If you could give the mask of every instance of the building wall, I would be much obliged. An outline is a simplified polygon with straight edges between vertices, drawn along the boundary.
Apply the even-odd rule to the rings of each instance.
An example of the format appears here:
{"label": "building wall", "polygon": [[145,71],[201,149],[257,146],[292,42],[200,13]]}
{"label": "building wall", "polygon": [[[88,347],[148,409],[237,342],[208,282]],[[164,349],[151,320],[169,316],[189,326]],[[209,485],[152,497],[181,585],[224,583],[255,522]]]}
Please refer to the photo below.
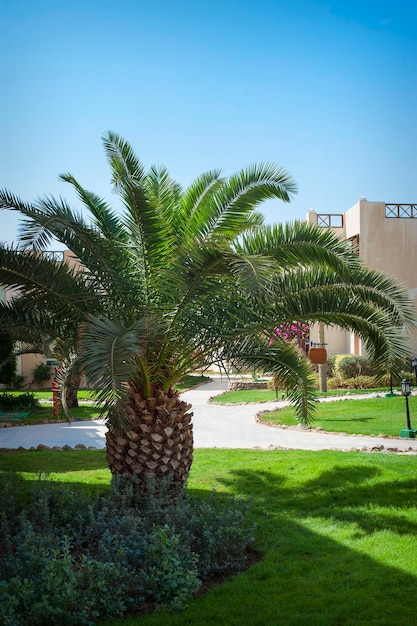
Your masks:
{"label": "building wall", "polygon": [[55,372],[54,368],[51,368],[51,375],[49,380],[43,382],[39,385],[33,381],[33,371],[39,364],[45,364],[46,360],[45,355],[35,354],[23,354],[18,357],[18,374],[24,377],[21,387],[23,389],[50,389]]}
{"label": "building wall", "polygon": [[[417,317],[417,205],[405,204],[387,204],[383,202],[369,202],[363,196],[356,204],[343,214],[343,228],[331,228],[338,236],[353,240],[359,245],[358,250],[360,257],[368,267],[391,276],[406,287],[414,303]],[[329,354],[344,352],[362,354],[363,347],[360,341],[352,335],[340,330],[326,328],[326,340]],[[417,330],[409,333],[410,352],[417,354]],[[325,223],[326,219],[310,210],[307,216],[307,221],[314,223]],[[312,341],[317,335],[317,329],[313,328],[312,333]],[[340,350],[344,345],[346,350]]]}

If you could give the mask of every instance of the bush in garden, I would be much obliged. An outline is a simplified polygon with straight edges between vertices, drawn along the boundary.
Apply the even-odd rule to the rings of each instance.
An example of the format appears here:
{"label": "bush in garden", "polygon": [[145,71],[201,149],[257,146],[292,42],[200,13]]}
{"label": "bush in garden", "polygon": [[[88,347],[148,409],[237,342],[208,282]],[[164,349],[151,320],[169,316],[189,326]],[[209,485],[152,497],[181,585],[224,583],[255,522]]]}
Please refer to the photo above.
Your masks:
{"label": "bush in garden", "polygon": [[0,395],[0,411],[14,411],[31,410],[40,407],[39,401],[35,398],[33,393],[27,392],[16,395],[6,392],[2,392]]}
{"label": "bush in garden", "polygon": [[248,504],[234,500],[221,500],[216,495],[203,499],[192,498],[185,492],[179,493],[174,500],[167,494],[168,486],[150,487],[145,495],[135,490],[131,480],[113,479],[109,494],[90,498],[78,488],[49,482],[42,473],[34,483],[32,499],[24,508],[16,499],[19,484],[4,476],[0,481],[0,555],[0,624],[17,626],[29,624],[34,626],[61,625],[88,625],[121,617],[127,613],[139,613],[145,602],[164,609],[180,609],[197,590],[202,582],[214,574],[222,576],[239,571],[245,563],[246,550],[253,540],[253,526],[247,519]]}
{"label": "bush in garden", "polygon": [[52,371],[51,367],[44,363],[41,363],[35,367],[32,373],[33,381],[38,385],[40,385],[44,382],[50,380]]}
{"label": "bush in garden", "polygon": [[355,355],[337,355],[335,362],[335,374],[343,379],[352,378],[359,376],[375,376],[377,372],[373,363],[371,360],[363,356]]}
{"label": "bush in garden", "polygon": [[332,377],[327,379],[327,386],[329,390],[343,388],[345,388],[344,381],[342,381],[339,376],[334,376]]}
{"label": "bush in garden", "polygon": [[344,379],[343,383],[346,388],[355,389],[371,389],[377,387],[378,385],[374,376],[359,375],[351,378]]}
{"label": "bush in garden", "polygon": [[[381,376],[356,376],[352,378],[340,378],[338,375],[328,379],[327,383],[328,385],[328,389],[373,389],[381,387],[390,387],[390,374],[385,374]],[[406,372],[400,372],[398,375],[393,377],[393,387],[400,387],[402,378],[407,378],[412,382],[416,376],[412,373]]]}
{"label": "bush in garden", "polygon": [[327,355],[327,372],[328,376],[333,377],[335,374],[335,364],[337,355],[333,354],[331,355]]}

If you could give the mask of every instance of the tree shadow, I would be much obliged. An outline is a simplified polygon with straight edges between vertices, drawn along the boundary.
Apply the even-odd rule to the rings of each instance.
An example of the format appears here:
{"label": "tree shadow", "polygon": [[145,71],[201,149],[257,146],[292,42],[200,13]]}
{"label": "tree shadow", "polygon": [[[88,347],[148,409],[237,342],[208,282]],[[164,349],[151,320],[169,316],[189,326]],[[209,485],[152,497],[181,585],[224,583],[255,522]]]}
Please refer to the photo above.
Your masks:
{"label": "tree shadow", "polygon": [[[375,481],[382,472],[376,467],[350,466],[336,466],[295,487],[284,474],[276,474],[272,471],[231,470],[229,478],[218,479],[231,492],[251,499],[257,516],[261,515],[263,530],[271,535],[263,541],[274,545],[273,570],[265,579],[263,592],[267,598],[273,587],[280,598],[280,612],[270,624],[362,624],[408,624],[414,622],[417,604],[414,599],[417,578],[390,564],[397,561],[390,556],[390,545],[382,547],[386,564],[368,555],[358,539],[366,542],[383,539],[386,531],[394,532],[408,542],[416,537],[417,525],[396,512],[395,508],[404,509],[415,506],[417,491],[417,480]],[[331,529],[337,527],[339,531],[338,540],[331,539]],[[255,570],[251,576],[252,586],[257,577]],[[255,619],[254,624],[263,624],[268,622]],[[248,588],[248,599],[254,596]],[[297,605],[297,619],[293,607]]]}
{"label": "tree shadow", "polygon": [[[415,524],[407,525],[394,513],[386,515],[385,507],[389,508],[394,500],[398,507],[414,506],[417,493],[417,480],[382,481],[379,467],[354,465],[346,468],[341,463],[300,484],[292,480],[291,471],[298,471],[295,466],[275,473],[272,460],[270,469],[229,469],[226,477],[216,477],[217,482],[226,486],[227,492],[252,500],[252,514],[259,524],[258,547],[265,552],[264,558],[243,574],[214,589],[206,596],[200,598],[179,615],[164,614],[162,620],[155,615],[143,619],[143,626],[195,626],[204,625],[229,626],[388,626],[415,624],[416,605],[415,596],[417,577],[395,566],[395,558],[372,558],[356,533],[361,532],[365,543],[383,535],[385,530],[392,530],[407,542],[415,537]],[[378,517],[374,510],[378,506],[384,509],[385,514]],[[332,538],[332,529],[337,526],[339,531],[336,539]]]}
{"label": "tree shadow", "polygon": [[[415,593],[417,577],[402,570],[393,555],[379,559],[369,556],[360,541],[379,541],[387,531],[395,533],[402,542],[414,541],[417,525],[396,512],[396,508],[403,510],[415,506],[417,493],[417,479],[381,480],[382,470],[376,466],[350,465],[345,467],[342,462],[295,485],[290,474],[298,467],[290,467],[286,472],[269,469],[231,469],[226,477],[217,478],[218,483],[226,486],[229,493],[252,501],[253,515],[259,522],[258,547],[266,553],[265,558],[240,576],[214,589],[206,596],[192,602],[187,610],[178,615],[146,616],[140,619],[142,624],[187,625],[213,624],[218,625],[282,626],[317,625],[386,626],[415,623],[416,604]],[[207,490],[189,489],[193,496],[207,497]],[[332,527],[345,530],[334,540],[331,533]],[[105,466],[105,454],[97,454],[99,467]],[[222,500],[229,496],[217,491],[215,496]],[[70,451],[69,456],[85,453]]]}
{"label": "tree shadow", "polygon": [[[293,519],[302,519],[315,516],[336,522],[354,523],[357,528],[355,536],[387,530],[402,535],[417,536],[417,524],[404,517],[401,513],[396,513],[396,509],[406,509],[414,507],[417,500],[417,480],[388,481],[372,483],[372,479],[382,473],[377,467],[352,466],[346,467],[336,465],[332,469],[322,472],[319,476],[304,483],[302,488],[289,486],[285,475],[277,475],[271,472],[246,470],[231,470],[233,480],[221,479],[223,483],[239,494],[248,496],[258,503],[278,502],[281,514],[291,514]],[[386,509],[382,514],[381,508]]]}
{"label": "tree shadow", "polygon": [[343,419],[320,418],[320,422],[324,424],[327,423],[332,423],[330,424],[337,423],[341,423],[345,422],[349,423],[353,423],[357,422],[366,423],[374,421],[374,417],[350,417],[352,418],[344,419]]}

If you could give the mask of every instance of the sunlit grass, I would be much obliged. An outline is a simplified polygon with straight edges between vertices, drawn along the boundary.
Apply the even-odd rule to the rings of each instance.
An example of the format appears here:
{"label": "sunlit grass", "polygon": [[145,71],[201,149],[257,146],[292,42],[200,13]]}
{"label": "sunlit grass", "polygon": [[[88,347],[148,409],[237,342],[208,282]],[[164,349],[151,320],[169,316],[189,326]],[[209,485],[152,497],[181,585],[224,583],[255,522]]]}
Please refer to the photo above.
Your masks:
{"label": "sunlit grass", "polygon": [[[376,398],[353,400],[344,400],[318,403],[314,421],[312,427],[322,427],[325,431],[338,432],[345,432],[351,434],[373,435],[384,434],[394,436],[398,436],[401,429],[406,428],[406,410],[404,397]],[[287,407],[263,414],[262,418],[266,421],[279,425],[293,426],[297,424],[293,407]],[[417,427],[417,396],[409,396],[409,406],[412,427]]]}
{"label": "sunlit grass", "polygon": [[[7,393],[18,396],[28,392],[33,394],[36,399],[43,400],[47,400],[52,402],[52,389],[40,390],[28,390],[20,391],[8,391]],[[79,389],[77,394],[79,400],[88,400],[90,401],[94,399],[92,390],[86,389]]]}
{"label": "sunlit grass", "polygon": [[[254,403],[271,402],[275,400],[286,399],[286,393],[284,389],[283,390],[255,389],[247,389],[249,390],[229,391],[212,398],[211,402],[218,404],[239,404]],[[348,397],[352,395],[356,395],[373,392],[379,392],[383,393],[388,390],[384,388],[370,390],[352,389],[349,390],[345,389],[330,390],[325,393],[317,392],[317,397]]]}
{"label": "sunlit grass", "polygon": [[[31,410],[28,416],[22,418],[21,423],[29,425],[41,424],[47,421],[65,421],[65,418],[63,414],[59,413],[58,417],[54,417],[52,403],[46,405],[44,404],[39,408]],[[81,405],[77,408],[70,409],[71,419],[76,420],[89,420],[98,418],[100,415],[100,407],[93,405]]]}

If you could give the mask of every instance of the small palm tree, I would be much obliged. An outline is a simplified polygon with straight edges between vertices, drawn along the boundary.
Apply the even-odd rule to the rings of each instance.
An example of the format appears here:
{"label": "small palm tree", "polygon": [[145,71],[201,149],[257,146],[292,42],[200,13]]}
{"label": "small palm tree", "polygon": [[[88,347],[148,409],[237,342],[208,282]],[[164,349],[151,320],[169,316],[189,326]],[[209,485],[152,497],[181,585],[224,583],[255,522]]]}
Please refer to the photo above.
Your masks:
{"label": "small palm tree", "polygon": [[[64,200],[47,197],[28,204],[6,191],[0,192],[0,208],[19,211],[23,218],[18,247],[0,247],[0,283],[20,290],[14,304],[4,306],[0,315],[7,320],[7,307],[15,306],[61,333],[79,328],[77,352],[82,367],[107,414],[107,458],[112,472],[136,476],[144,483],[148,477],[171,476],[175,484],[184,484],[192,462],[193,442],[190,406],[182,400],[174,384],[203,359],[235,357],[280,377],[290,391],[299,419],[308,422],[314,409],[314,390],[310,366],[296,346],[278,338],[272,345],[269,341],[278,323],[323,321],[357,331],[380,362],[405,349],[397,333],[414,318],[405,292],[392,280],[365,269],[347,244],[323,229],[300,223],[284,226],[266,226],[256,209],[264,200],[275,197],[287,203],[296,189],[295,181],[284,169],[271,165],[255,165],[225,179],[217,169],[203,174],[184,191],[161,166],[146,170],[127,142],[110,131],[103,139],[114,185],[124,209],[117,213],[102,198],[82,187],[70,173],[60,177],[73,186],[84,206],[83,214],[74,212]],[[55,239],[64,244],[81,263],[72,268],[40,254]]]}

